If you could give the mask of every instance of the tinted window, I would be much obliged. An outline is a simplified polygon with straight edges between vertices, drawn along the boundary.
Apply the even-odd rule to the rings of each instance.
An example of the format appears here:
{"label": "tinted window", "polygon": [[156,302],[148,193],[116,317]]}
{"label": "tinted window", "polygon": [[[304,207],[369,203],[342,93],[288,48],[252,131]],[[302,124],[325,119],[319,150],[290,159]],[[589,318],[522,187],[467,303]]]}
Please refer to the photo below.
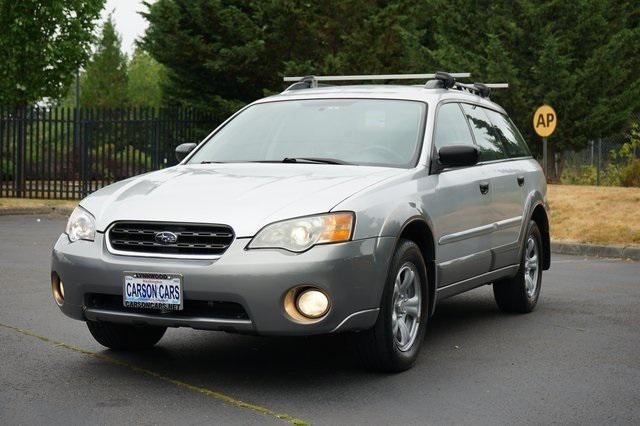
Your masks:
{"label": "tinted window", "polygon": [[448,103],[443,105],[438,109],[435,128],[435,145],[437,150],[445,146],[456,145],[469,145],[473,146],[473,140],[470,131],[459,104],[455,103]]}
{"label": "tinted window", "polygon": [[506,116],[500,113],[486,109],[487,114],[497,130],[502,139],[503,144],[506,150],[507,156],[512,158],[529,156],[531,155],[526,143],[518,130],[510,119]]}
{"label": "tinted window", "polygon": [[205,161],[224,162],[240,162],[263,161],[281,162],[284,158],[303,157],[336,159],[355,164],[408,167],[414,163],[418,150],[426,105],[420,102],[392,100],[354,99],[319,99],[315,100],[295,100],[265,103],[253,105],[239,114],[217,133],[191,158],[190,163],[197,163]]}
{"label": "tinted window", "polygon": [[507,158],[506,157],[499,133],[487,116],[484,108],[474,105],[466,104],[462,104],[465,113],[471,126],[474,136],[480,152],[480,161],[489,161]]}

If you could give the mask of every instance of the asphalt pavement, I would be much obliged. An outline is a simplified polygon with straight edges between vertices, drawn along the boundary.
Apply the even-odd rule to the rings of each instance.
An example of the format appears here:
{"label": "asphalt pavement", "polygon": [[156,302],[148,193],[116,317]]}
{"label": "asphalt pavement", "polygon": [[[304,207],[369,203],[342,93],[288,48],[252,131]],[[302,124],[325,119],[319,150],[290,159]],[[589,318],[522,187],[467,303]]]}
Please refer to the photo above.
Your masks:
{"label": "asphalt pavement", "polygon": [[431,321],[419,360],[414,369],[393,376],[364,371],[351,353],[347,336],[329,336],[309,338],[269,338],[171,328],[156,349],[139,353],[123,353],[106,350],[94,341],[83,323],[64,317],[50,297],[50,251],[66,220],[63,216],[20,216],[0,216],[0,424],[125,424],[281,424],[300,422],[319,424],[527,424],[568,423],[579,424],[640,423],[640,262],[554,255],[551,270],[544,273],[542,293],[537,309],[529,315],[506,315],[497,311],[489,285],[444,301]]}

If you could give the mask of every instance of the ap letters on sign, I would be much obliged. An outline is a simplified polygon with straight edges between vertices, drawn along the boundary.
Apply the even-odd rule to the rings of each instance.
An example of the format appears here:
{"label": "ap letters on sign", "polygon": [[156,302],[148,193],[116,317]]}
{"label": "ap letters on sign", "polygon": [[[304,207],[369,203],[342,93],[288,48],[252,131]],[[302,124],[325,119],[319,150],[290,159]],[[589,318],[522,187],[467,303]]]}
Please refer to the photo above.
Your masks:
{"label": "ap letters on sign", "polygon": [[546,116],[542,114],[539,115],[537,120],[536,127],[540,127],[540,126],[544,127],[548,127],[552,124],[555,119],[554,115],[550,113],[547,113]]}

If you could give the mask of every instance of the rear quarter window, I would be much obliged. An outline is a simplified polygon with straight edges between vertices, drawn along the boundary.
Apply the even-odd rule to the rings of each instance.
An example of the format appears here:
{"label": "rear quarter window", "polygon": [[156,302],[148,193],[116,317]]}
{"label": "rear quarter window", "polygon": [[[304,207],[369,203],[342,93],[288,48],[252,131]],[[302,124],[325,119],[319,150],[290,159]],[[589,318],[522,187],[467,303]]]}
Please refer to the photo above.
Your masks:
{"label": "rear quarter window", "polygon": [[503,143],[506,153],[509,158],[525,157],[532,156],[524,139],[513,122],[506,115],[490,110],[485,111],[494,125]]}
{"label": "rear quarter window", "polygon": [[500,134],[489,118],[486,113],[486,109],[476,105],[466,104],[462,104],[463,109],[468,121],[474,135],[475,141],[480,152],[480,162],[500,160],[507,158]]}

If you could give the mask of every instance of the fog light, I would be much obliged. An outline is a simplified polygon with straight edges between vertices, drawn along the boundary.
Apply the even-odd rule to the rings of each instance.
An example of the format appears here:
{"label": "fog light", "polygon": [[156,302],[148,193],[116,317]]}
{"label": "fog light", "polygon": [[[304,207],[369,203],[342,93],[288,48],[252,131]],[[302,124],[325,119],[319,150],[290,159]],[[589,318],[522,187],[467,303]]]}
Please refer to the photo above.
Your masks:
{"label": "fog light", "polygon": [[327,296],[321,291],[314,289],[307,289],[300,292],[296,299],[296,307],[299,312],[306,317],[314,319],[319,318],[325,315],[329,308],[329,301]]}
{"label": "fog light", "polygon": [[64,291],[64,286],[58,275],[54,271],[51,276],[52,288],[53,297],[58,306],[62,306],[64,303],[65,294]]}

